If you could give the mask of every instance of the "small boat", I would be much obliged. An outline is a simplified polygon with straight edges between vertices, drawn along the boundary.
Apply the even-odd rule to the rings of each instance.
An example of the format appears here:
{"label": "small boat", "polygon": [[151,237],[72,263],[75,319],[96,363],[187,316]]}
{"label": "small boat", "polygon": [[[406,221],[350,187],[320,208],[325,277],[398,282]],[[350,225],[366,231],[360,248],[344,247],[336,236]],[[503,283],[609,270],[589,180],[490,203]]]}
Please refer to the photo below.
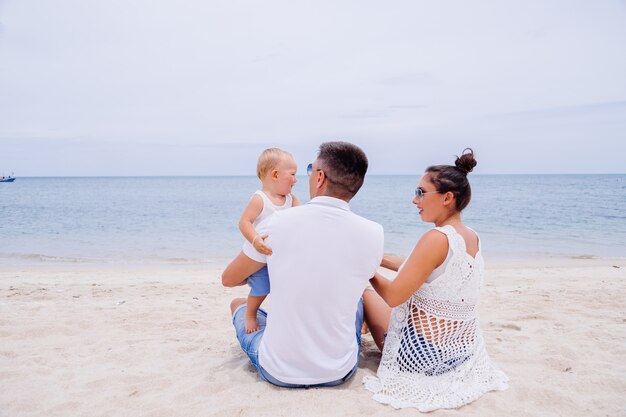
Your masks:
{"label": "small boat", "polygon": [[5,176],[0,177],[0,182],[14,182],[16,178],[10,175],[7,177],[3,177]]}

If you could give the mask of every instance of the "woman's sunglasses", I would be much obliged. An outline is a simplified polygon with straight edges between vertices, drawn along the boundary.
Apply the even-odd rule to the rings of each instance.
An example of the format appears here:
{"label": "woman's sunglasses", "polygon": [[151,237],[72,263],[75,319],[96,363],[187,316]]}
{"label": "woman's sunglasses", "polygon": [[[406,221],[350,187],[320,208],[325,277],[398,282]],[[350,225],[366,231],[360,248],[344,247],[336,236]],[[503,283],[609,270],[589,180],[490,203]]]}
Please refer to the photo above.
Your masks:
{"label": "woman's sunglasses", "polygon": [[419,199],[417,200],[422,201],[425,195],[428,194],[439,193],[439,191],[436,191],[426,192],[420,187],[419,187],[415,189],[415,196]]}

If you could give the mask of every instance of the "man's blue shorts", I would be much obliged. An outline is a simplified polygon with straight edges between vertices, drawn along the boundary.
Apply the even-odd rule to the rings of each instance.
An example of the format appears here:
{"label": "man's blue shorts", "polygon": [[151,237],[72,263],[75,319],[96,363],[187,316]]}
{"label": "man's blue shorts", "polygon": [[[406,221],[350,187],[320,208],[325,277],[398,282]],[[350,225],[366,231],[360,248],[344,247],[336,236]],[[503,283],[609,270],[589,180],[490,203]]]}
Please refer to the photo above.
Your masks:
{"label": "man's blue shorts", "polygon": [[326,387],[339,385],[350,379],[356,372],[360,355],[361,333],[363,322],[363,301],[361,298],[357,306],[355,325],[357,343],[358,349],[357,362],[351,371],[343,377],[337,380],[325,383],[310,385],[305,385],[285,383],[278,380],[272,376],[259,364],[258,349],[265,330],[267,317],[267,312],[260,307],[257,313],[257,319],[260,330],[247,334],[245,330],[245,320],[246,304],[240,305],[235,311],[233,315],[233,324],[236,330],[236,335],[241,347],[257,370],[262,379],[274,385],[282,387],[293,388]]}
{"label": "man's blue shorts", "polygon": [[247,279],[247,283],[250,287],[250,291],[249,295],[254,296],[267,296],[270,292],[270,284],[268,270],[266,265],[256,272],[250,275]]}

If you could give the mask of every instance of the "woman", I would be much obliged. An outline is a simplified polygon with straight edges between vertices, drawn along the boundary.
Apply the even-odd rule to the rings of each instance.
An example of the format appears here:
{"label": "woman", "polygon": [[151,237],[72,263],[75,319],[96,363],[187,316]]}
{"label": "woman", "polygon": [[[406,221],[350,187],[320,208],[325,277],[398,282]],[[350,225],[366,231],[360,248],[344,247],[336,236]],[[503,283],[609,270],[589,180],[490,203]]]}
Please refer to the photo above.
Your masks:
{"label": "woman", "polygon": [[366,321],[376,344],[383,353],[377,376],[365,378],[366,388],[375,393],[374,399],[398,408],[414,407],[422,411],[430,411],[441,408],[456,408],[475,400],[488,391],[506,389],[508,377],[489,360],[479,326],[478,313],[479,290],[483,279],[483,262],[480,250],[480,240],[475,232],[462,223],[461,213],[471,200],[471,189],[466,175],[477,165],[472,150],[468,148],[456,159],[455,166],[441,165],[429,167],[421,179],[413,200],[423,221],[434,223],[436,227],[425,233],[404,263],[400,258],[385,257],[380,266],[399,272],[392,282],[377,273],[370,281],[375,292],[367,289],[363,295]]}

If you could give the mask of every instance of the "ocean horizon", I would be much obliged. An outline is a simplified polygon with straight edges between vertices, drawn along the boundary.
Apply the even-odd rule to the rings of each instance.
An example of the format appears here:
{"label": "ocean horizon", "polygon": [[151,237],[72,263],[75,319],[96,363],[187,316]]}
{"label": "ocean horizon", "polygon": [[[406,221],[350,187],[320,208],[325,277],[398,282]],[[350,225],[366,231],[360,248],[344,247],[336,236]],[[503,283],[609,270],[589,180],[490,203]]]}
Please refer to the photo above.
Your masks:
{"label": "ocean horizon", "polygon": [[[0,211],[3,221],[0,225],[0,263],[106,263],[132,264],[155,263],[184,264],[220,264],[238,254],[243,238],[238,229],[239,217],[249,198],[260,184],[255,176],[139,176],[135,177],[110,176],[106,177],[18,177],[14,183],[0,183]],[[472,201],[463,214],[464,222],[480,234],[484,259],[532,259],[556,257],[626,257],[626,216],[623,206],[626,201],[626,174],[471,174]],[[416,209],[411,203],[419,175],[368,175],[363,187],[349,205],[354,212],[382,224],[385,230],[385,252],[406,256],[422,234],[433,225],[421,222]],[[306,177],[301,175],[293,191],[304,202],[309,200]]]}

